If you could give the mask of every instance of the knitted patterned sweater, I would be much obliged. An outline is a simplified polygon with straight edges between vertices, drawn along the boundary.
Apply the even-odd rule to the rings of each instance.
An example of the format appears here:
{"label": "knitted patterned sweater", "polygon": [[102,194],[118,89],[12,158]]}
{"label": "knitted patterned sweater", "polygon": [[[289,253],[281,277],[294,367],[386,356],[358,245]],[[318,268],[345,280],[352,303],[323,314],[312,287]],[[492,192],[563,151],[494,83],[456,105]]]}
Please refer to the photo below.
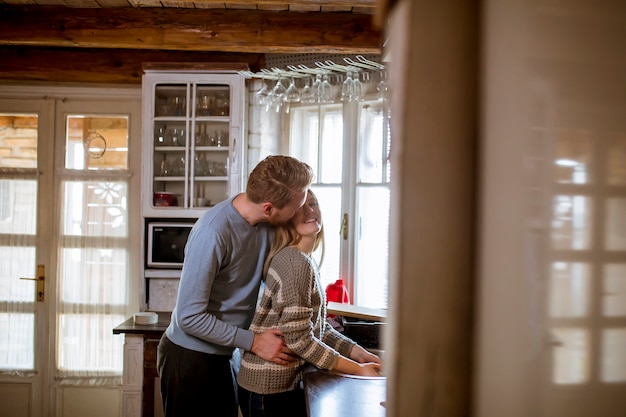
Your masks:
{"label": "knitted patterned sweater", "polygon": [[355,343],[335,330],[326,321],[325,297],[321,286],[317,264],[311,257],[294,247],[286,247],[275,255],[271,262],[266,279],[266,287],[250,328],[253,332],[259,333],[276,327],[283,332],[287,346],[299,357],[296,361],[288,365],[279,365],[265,360],[248,351],[243,353],[237,378],[239,385],[248,390],[260,394],[271,394],[289,391],[298,387],[302,377],[302,370],[309,363],[323,369],[333,369],[340,354],[347,357]]}

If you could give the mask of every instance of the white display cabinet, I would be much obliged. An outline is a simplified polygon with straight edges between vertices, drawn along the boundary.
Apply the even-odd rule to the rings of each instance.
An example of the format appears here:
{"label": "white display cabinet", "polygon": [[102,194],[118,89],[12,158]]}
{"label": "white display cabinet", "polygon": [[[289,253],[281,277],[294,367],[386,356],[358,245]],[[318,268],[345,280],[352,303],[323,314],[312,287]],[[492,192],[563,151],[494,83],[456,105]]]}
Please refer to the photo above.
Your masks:
{"label": "white display cabinet", "polygon": [[143,75],[143,145],[144,161],[142,177],[142,209],[144,218],[198,218],[213,205],[243,191],[242,177],[244,142],[244,77],[235,72],[211,71],[178,72],[149,70]]}

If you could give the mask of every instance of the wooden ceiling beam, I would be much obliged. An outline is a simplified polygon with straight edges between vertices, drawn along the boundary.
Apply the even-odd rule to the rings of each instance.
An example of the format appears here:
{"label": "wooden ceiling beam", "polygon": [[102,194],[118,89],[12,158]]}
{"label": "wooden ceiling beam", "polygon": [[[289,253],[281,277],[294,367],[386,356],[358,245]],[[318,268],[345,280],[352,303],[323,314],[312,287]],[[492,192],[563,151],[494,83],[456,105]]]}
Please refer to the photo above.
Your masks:
{"label": "wooden ceiling beam", "polygon": [[[262,5],[272,6],[287,5],[314,7],[348,7],[368,9],[372,9],[372,13],[376,7],[376,0],[237,0],[232,2],[241,5],[249,5],[253,6]],[[207,6],[224,7],[225,3],[224,0],[176,0],[182,3],[192,3],[197,7],[201,8]]]}
{"label": "wooden ceiling beam", "polygon": [[0,8],[0,45],[12,45],[81,48],[101,48],[229,52],[248,53],[326,53],[349,54],[380,54],[382,47],[382,33],[373,27],[373,15],[349,13],[309,13],[244,10],[170,8],[74,8],[50,6],[21,6],[5,5]]}
{"label": "wooden ceiling beam", "polygon": [[134,84],[140,84],[145,62],[182,65],[186,63],[194,64],[201,63],[214,63],[218,67],[222,62],[225,70],[237,64],[256,72],[265,65],[264,54],[216,52],[109,49],[63,48],[8,46],[0,46],[0,81],[39,82]]}

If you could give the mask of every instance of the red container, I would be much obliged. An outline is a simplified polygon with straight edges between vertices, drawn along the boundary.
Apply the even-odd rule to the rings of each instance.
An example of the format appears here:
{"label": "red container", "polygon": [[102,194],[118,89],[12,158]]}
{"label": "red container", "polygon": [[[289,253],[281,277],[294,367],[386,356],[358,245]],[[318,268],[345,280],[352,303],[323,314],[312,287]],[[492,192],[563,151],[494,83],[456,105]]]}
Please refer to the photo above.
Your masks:
{"label": "red container", "polygon": [[153,199],[153,204],[158,207],[163,206],[177,206],[177,199],[176,195],[170,192],[154,192]]}
{"label": "red container", "polygon": [[335,283],[328,285],[326,289],[326,304],[330,301],[341,303],[345,303],[349,304],[350,302],[348,291],[342,279],[338,279]]}

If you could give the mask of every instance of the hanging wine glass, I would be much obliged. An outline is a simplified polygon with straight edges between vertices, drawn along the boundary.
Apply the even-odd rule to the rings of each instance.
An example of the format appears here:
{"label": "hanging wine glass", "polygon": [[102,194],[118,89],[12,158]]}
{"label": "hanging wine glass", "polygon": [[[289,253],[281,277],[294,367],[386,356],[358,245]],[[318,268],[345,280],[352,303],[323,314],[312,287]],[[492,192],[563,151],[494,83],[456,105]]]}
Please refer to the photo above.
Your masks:
{"label": "hanging wine glass", "polygon": [[364,97],[363,90],[363,85],[360,80],[360,76],[359,72],[355,72],[353,78],[353,91],[352,100],[355,101],[363,101]]}
{"label": "hanging wine glass", "polygon": [[282,79],[278,79],[272,91],[272,108],[278,113],[281,109],[285,99],[286,89],[282,83]]}
{"label": "hanging wine glass", "polygon": [[285,101],[292,103],[300,102],[301,100],[301,94],[297,87],[296,87],[294,78],[292,77],[289,85],[285,93]]}
{"label": "hanging wine glass", "polygon": [[306,103],[313,103],[315,100],[315,96],[314,91],[310,84],[311,84],[311,79],[308,77],[304,79],[305,84],[300,93],[301,98],[301,102]]}
{"label": "hanging wine glass", "polygon": [[380,71],[379,73],[380,79],[377,85],[378,97],[379,98],[385,101],[388,97],[389,92],[389,88],[387,83],[386,80],[387,76],[385,71]]}
{"label": "hanging wine glass", "polygon": [[332,102],[331,93],[332,86],[331,85],[328,78],[328,74],[323,74],[322,77],[322,81],[319,89],[320,93],[318,101],[321,103],[328,103]]}
{"label": "hanging wine glass", "polygon": [[322,81],[322,75],[318,72],[315,77],[315,79],[313,83],[312,88],[314,96],[314,102],[320,102],[320,97]]}
{"label": "hanging wine glass", "polygon": [[341,101],[346,102],[351,101],[354,93],[354,83],[352,77],[352,71],[347,71],[346,78],[342,84],[341,93]]}
{"label": "hanging wine glass", "polygon": [[289,113],[290,107],[292,103],[296,103],[301,101],[301,97],[300,92],[296,86],[294,78],[292,77],[289,85],[286,90],[284,100],[284,107],[285,113]]}
{"label": "hanging wine glass", "polygon": [[257,104],[262,106],[266,104],[266,101],[269,94],[269,90],[265,82],[265,78],[263,78],[262,81],[262,87],[259,91],[255,93],[255,99]]}

